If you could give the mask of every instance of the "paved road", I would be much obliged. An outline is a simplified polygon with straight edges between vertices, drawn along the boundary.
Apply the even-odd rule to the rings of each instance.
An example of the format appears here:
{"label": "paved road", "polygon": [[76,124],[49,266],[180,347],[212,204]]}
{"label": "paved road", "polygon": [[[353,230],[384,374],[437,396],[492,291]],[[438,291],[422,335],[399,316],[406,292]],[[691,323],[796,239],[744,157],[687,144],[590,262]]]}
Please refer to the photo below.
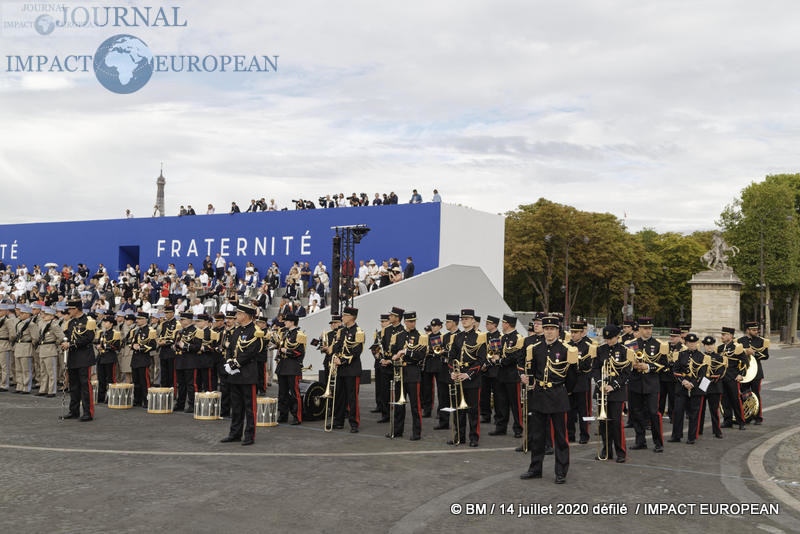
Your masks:
{"label": "paved road", "polygon": [[[373,389],[362,387],[362,432],[355,435],[340,431],[324,435],[320,422],[258,430],[256,446],[217,443],[227,432],[228,421],[195,422],[190,415],[147,415],[142,410],[115,411],[99,405],[95,422],[58,421],[60,400],[0,393],[0,479],[5,487],[0,495],[0,523],[7,532],[139,532],[156,529],[177,532],[209,532],[233,528],[258,532],[283,532],[291,528],[304,532],[485,532],[487,527],[512,532],[557,526],[596,532],[612,532],[631,527],[637,532],[676,532],[698,527],[709,532],[753,530],[768,532],[800,532],[800,417],[800,350],[775,351],[766,366],[767,382],[762,389],[766,408],[764,426],[726,431],[724,440],[711,439],[710,432],[695,445],[667,444],[665,455],[655,455],[650,451],[630,451],[628,464],[594,462],[596,444],[571,446],[571,464],[567,485],[552,484],[552,456],[545,460],[545,478],[524,482],[517,477],[527,466],[528,458],[512,450],[519,443],[511,437],[490,437],[484,424],[480,448],[447,447],[445,431],[431,431],[434,421],[426,418],[421,442],[385,439],[386,425],[377,425],[371,413]],[[779,514],[753,515],[735,509],[701,516],[701,503],[778,504]],[[644,504],[697,504],[692,515],[644,514]],[[486,514],[467,515],[471,504],[488,505]],[[593,506],[606,503],[619,505],[610,516]],[[462,507],[459,515],[451,514],[453,504]],[[523,503],[525,517],[517,517]]]}

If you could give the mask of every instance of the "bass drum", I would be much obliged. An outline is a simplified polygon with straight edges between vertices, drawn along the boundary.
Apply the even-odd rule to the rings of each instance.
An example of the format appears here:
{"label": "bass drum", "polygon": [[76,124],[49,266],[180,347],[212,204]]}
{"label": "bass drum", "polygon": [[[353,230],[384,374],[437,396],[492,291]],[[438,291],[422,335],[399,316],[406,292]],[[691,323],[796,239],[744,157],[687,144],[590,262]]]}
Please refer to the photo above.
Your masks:
{"label": "bass drum", "polygon": [[323,420],[325,409],[324,399],[321,398],[325,391],[325,387],[320,382],[309,380],[300,380],[298,385],[302,401],[302,417],[304,421]]}

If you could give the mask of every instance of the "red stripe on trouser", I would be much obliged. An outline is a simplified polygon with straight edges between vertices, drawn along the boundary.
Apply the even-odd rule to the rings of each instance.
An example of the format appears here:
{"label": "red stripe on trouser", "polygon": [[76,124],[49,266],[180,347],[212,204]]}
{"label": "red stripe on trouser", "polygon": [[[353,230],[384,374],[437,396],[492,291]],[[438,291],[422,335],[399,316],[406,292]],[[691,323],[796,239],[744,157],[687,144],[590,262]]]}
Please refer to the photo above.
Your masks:
{"label": "red stripe on trouser", "polygon": [[[659,434],[661,442],[663,443],[663,432],[662,419],[662,415],[660,411],[657,411],[658,416],[659,420]],[[657,408],[660,404],[660,391],[658,394],[657,403]]]}
{"label": "red stripe on trouser", "polygon": [[[626,450],[626,444],[624,432],[624,422],[623,422],[621,417],[619,419],[619,423],[621,434],[621,440],[620,445],[624,453]],[[620,416],[621,416],[621,412],[620,411]],[[608,427],[606,430],[607,430],[608,433]]]}
{"label": "red stripe on trouser", "polygon": [[207,391],[212,391],[211,388],[211,368],[209,368],[208,371],[208,380],[206,388],[207,386]]}
{"label": "red stripe on trouser", "polygon": [[360,380],[360,376],[356,377],[355,394],[355,402],[356,406],[355,409],[356,417],[356,421],[360,426],[360,409],[359,398]]}
{"label": "red stripe on trouser", "polygon": [[112,364],[111,383],[116,383],[116,378],[117,366],[116,364]]}
{"label": "red stripe on trouser", "polygon": [[418,416],[421,420],[422,417],[421,410],[420,384],[418,381],[417,386],[417,404]]}
{"label": "red stripe on trouser", "polygon": [[198,392],[197,381],[197,369],[194,369],[193,374],[193,381],[194,391],[197,392]]}
{"label": "red stripe on trouser", "polygon": [[743,413],[743,409],[741,401],[741,395],[740,384],[741,383],[737,382],[737,398],[739,405],[739,411],[736,417],[740,420],[738,422],[740,425],[744,423]]}
{"label": "red stripe on trouser", "polygon": [[550,422],[551,434],[551,444],[554,445],[554,429],[552,421],[552,416],[549,421]]}
{"label": "red stripe on trouser", "polygon": [[174,394],[177,399],[177,392],[178,388],[177,379],[177,372],[174,366],[173,369],[173,384]]}
{"label": "red stripe on trouser", "polygon": [[705,396],[701,397],[700,411],[698,414],[698,418],[696,426],[696,431],[695,435],[697,436],[699,434],[700,424],[700,414],[702,414],[704,410],[704,404]]}
{"label": "red stripe on trouser", "polygon": [[[93,418],[94,414],[94,401],[92,391],[91,383],[90,380],[88,386],[89,398],[89,406],[90,414]],[[87,378],[88,381],[90,377],[90,374]]]}
{"label": "red stripe on trouser", "polygon": [[302,422],[301,399],[299,390],[299,386],[300,376],[295,376],[295,392],[297,400],[297,415],[298,421]]}
{"label": "red stripe on trouser", "polygon": [[[146,381],[146,388],[149,389],[150,387],[149,374],[149,370],[148,368],[144,368],[144,373]],[[148,391],[145,391],[145,395],[147,392]]]}
{"label": "red stripe on trouser", "polygon": [[254,424],[253,435],[254,438],[256,430],[257,425],[255,424],[256,418],[256,408],[257,400],[256,385],[252,385],[252,415]]}
{"label": "red stripe on trouser", "polygon": [[478,391],[478,402],[477,407],[478,405],[477,412],[478,410],[477,423],[477,434],[479,438],[480,432],[480,418],[481,420],[480,411],[480,395],[482,387],[481,389],[479,386]]}
{"label": "red stripe on trouser", "polygon": [[565,411],[564,416],[564,428],[565,432],[564,439],[565,437],[565,442],[567,445],[567,453],[569,458],[569,443],[567,425],[567,414]]}

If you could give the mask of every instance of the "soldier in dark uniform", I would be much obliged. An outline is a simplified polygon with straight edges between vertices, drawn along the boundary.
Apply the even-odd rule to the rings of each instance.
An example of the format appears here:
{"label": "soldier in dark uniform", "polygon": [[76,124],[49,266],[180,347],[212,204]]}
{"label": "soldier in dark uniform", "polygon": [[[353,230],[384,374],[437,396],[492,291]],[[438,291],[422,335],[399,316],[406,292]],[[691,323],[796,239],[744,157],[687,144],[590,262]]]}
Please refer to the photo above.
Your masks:
{"label": "soldier in dark uniform", "polygon": [[113,328],[114,323],[114,319],[112,315],[107,315],[101,320],[102,330],[100,341],[100,348],[96,368],[98,385],[97,402],[102,403],[106,402],[106,394],[109,384],[116,383],[116,367],[118,359],[118,351],[120,350],[122,343],[121,333]]}
{"label": "soldier in dark uniform", "polygon": [[687,435],[687,444],[694,444],[698,433],[699,418],[704,392],[698,388],[701,381],[706,375],[710,359],[698,350],[698,335],[689,332],[685,338],[686,350],[681,351],[674,365],[673,370],[677,382],[676,386],[676,397],[672,433],[669,442],[680,442],[683,436],[684,412],[688,410],[689,418],[689,425]]}
{"label": "soldier in dark uniform", "polygon": [[298,329],[297,324],[300,318],[291,313],[284,316],[284,320],[286,331],[277,356],[276,372],[279,384],[278,405],[279,415],[278,422],[288,422],[288,413],[292,413],[292,425],[299,425],[302,421],[301,395],[299,389],[299,382],[301,378],[306,346],[306,334]]}
{"label": "soldier in dark uniform", "polygon": [[376,331],[374,337],[373,342],[370,348],[374,361],[375,396],[376,406],[370,413],[388,413],[388,409],[384,410],[383,406],[388,400],[383,397],[383,390],[379,385],[382,368],[380,363],[381,359],[380,343],[382,330],[389,325],[389,314],[380,314],[380,321],[381,329]]}
{"label": "soldier in dark uniform", "polygon": [[[94,405],[91,396],[92,392],[89,380],[89,368],[95,363],[92,346],[96,324],[93,320],[84,314],[82,310],[82,304],[80,300],[68,301],[67,308],[70,318],[64,330],[66,340],[61,343],[61,351],[68,351],[66,363],[70,393],[69,413],[64,417],[67,419],[78,418],[82,421],[92,421],[94,414]],[[83,405],[83,416],[80,415],[80,405]]]}
{"label": "soldier in dark uniform", "polygon": [[175,319],[174,306],[170,305],[165,305],[164,310],[165,320],[159,325],[157,344],[159,348],[160,371],[160,383],[162,387],[170,387],[177,388],[176,380],[174,342],[176,333],[179,328],[177,320]]}
{"label": "soldier in dark uniform", "polygon": [[590,438],[588,424],[583,418],[591,416],[592,410],[590,394],[591,383],[592,360],[596,354],[596,347],[583,335],[584,329],[583,323],[577,322],[570,326],[571,339],[567,342],[568,346],[576,347],[579,354],[579,363],[575,368],[576,382],[570,394],[570,407],[567,422],[568,440],[574,443],[576,435],[575,430],[576,421],[579,431],[579,444],[587,444]]}
{"label": "soldier in dark uniform", "polygon": [[390,422],[389,409],[391,408],[390,389],[394,374],[391,350],[391,341],[393,336],[405,330],[401,322],[404,312],[403,308],[393,307],[389,314],[389,325],[381,330],[381,343],[382,357],[380,361],[381,371],[379,377],[380,381],[376,386],[381,388],[383,398],[388,400],[383,407],[386,411],[382,413],[382,418],[377,422],[380,423]]}
{"label": "soldier in dark uniform", "polygon": [[183,411],[187,413],[194,413],[194,395],[197,391],[195,387],[195,364],[202,342],[196,335],[196,327],[192,322],[193,316],[189,311],[180,314],[180,323],[181,329],[176,333],[175,350],[175,366],[178,382],[178,392],[173,411]]}
{"label": "soldier in dark uniform", "polygon": [[450,377],[449,352],[456,335],[459,333],[459,314],[446,314],[445,327],[447,332],[441,336],[441,343],[443,352],[438,356],[441,360],[440,372],[437,376],[438,404],[437,410],[438,418],[438,423],[432,428],[436,430],[449,429],[450,419],[450,413],[442,409],[450,407],[450,399],[449,388],[452,381]]}
{"label": "soldier in dark uniform", "polygon": [[759,328],[757,321],[745,322],[745,335],[739,338],[738,341],[742,345],[747,356],[754,355],[758,367],[756,377],[749,383],[749,389],[757,396],[759,403],[759,409],[758,414],[753,417],[753,422],[756,426],[762,424],[763,420],[762,416],[763,404],[760,393],[761,386],[761,382],[765,375],[763,369],[763,361],[769,358],[769,348],[770,344],[769,340],[758,335]]}
{"label": "soldier in dark uniform", "polygon": [[340,327],[341,327],[342,319],[341,315],[336,314],[332,314],[329,323],[329,330],[321,334],[320,339],[321,341],[319,349],[324,355],[323,359],[324,377],[323,383],[327,383],[333,351],[333,347]]}
{"label": "soldier in dark uniform", "polygon": [[[421,417],[420,392],[421,367],[428,348],[428,338],[416,329],[416,312],[405,312],[403,316],[405,324],[404,330],[394,335],[391,341],[389,354],[391,355],[393,363],[401,367],[404,393],[408,396],[412,419],[412,434],[410,438],[412,441],[421,439]],[[399,405],[395,404],[395,422],[394,433],[387,433],[385,437],[401,437],[404,431],[405,411],[405,404]],[[399,401],[401,389],[399,383],[395,387],[395,402]]]}
{"label": "soldier in dark uniform", "polygon": [[691,329],[691,325],[689,324],[684,323],[679,325],[681,341],[683,343],[685,343],[685,339],[686,337],[689,333]]}
{"label": "soldier in dark uniform", "polygon": [[236,313],[235,320],[238,325],[230,334],[226,351],[226,357],[225,372],[229,375],[228,382],[230,386],[231,412],[231,423],[228,436],[222,439],[223,443],[242,441],[242,446],[253,445],[256,429],[256,391],[257,373],[255,357],[261,349],[264,341],[264,333],[257,328],[253,321],[256,314],[255,308],[239,303]]}
{"label": "soldier in dark uniform", "polygon": [[[480,410],[482,423],[490,423],[492,419],[492,397],[496,390],[498,371],[499,356],[502,349],[501,344],[502,333],[498,330],[499,322],[499,318],[488,314],[486,319],[487,357],[487,362],[482,369],[481,392],[480,394],[481,402]],[[497,421],[497,414],[495,408],[495,424]],[[490,432],[489,435],[495,435]]]}
{"label": "soldier in dark uniform", "polygon": [[[460,436],[459,443],[464,443],[467,419],[469,420],[469,447],[477,447],[480,435],[480,419],[479,414],[481,375],[480,370],[486,360],[487,354],[486,334],[475,332],[475,317],[473,309],[462,309],[460,316],[464,330],[456,333],[453,337],[448,356],[448,363],[451,373],[450,378],[455,382],[460,382],[468,409],[458,411]],[[453,445],[453,440],[446,442]]]}
{"label": "soldier in dark uniform", "polygon": [[134,391],[133,406],[147,407],[147,392],[150,386],[149,373],[149,368],[152,363],[151,351],[157,350],[157,334],[154,328],[148,325],[149,317],[146,312],[138,312],[136,318],[137,328],[131,331],[133,334],[131,346],[132,350],[131,366],[133,378]]}
{"label": "soldier in dark uniform", "polygon": [[230,395],[231,389],[230,380],[230,376],[224,368],[226,363],[230,347],[235,347],[236,341],[235,334],[236,326],[235,322],[236,312],[230,310],[225,313],[224,324],[219,351],[220,349],[220,362],[218,372],[220,381],[221,401],[221,417],[226,417],[230,416]]}
{"label": "soldier in dark uniform", "polygon": [[[256,356],[257,378],[257,385],[256,389],[257,395],[265,395],[267,380],[267,365],[269,348],[267,343],[263,343],[262,348]],[[262,331],[266,333],[269,329],[268,320],[266,316],[266,312],[262,312],[257,315],[255,322],[257,327]]]}
{"label": "soldier in dark uniform", "polygon": [[423,367],[421,389],[423,418],[431,417],[434,400],[434,382],[438,397],[437,416],[440,409],[447,406],[449,402],[447,385],[441,382],[442,370],[445,365],[442,360],[442,356],[445,352],[441,331],[442,327],[442,321],[435,317],[430,324],[430,332],[428,336],[428,348]]}
{"label": "soldier in dark uniform", "polygon": [[520,385],[520,378],[517,367],[523,356],[524,339],[516,330],[517,317],[511,315],[502,315],[502,326],[501,351],[497,358],[498,373],[495,392],[495,408],[497,419],[495,430],[489,435],[506,435],[510,414],[513,414],[513,430],[515,438],[520,438],[522,434],[522,423]]}
{"label": "soldier in dark uniform", "polygon": [[[592,376],[596,383],[595,394],[596,399],[600,397],[599,388],[604,388],[606,397],[606,414],[608,419],[604,421],[599,421],[599,430],[603,447],[597,459],[607,458],[611,460],[616,452],[616,463],[622,463],[626,461],[626,444],[622,419],[622,407],[626,397],[626,387],[635,357],[635,353],[619,342],[619,328],[614,325],[607,325],[603,330],[604,343],[597,348],[597,354],[592,363]],[[613,451],[605,447],[613,445]],[[606,371],[604,379],[603,373],[604,366]]]}
{"label": "soldier in dark uniform", "polygon": [[722,380],[727,364],[727,358],[717,353],[715,349],[716,343],[716,339],[712,336],[707,336],[702,339],[703,351],[709,360],[706,372],[706,377],[710,382],[705,392],[705,404],[701,403],[701,408],[698,425],[699,431],[699,435],[703,435],[703,430],[705,417],[706,405],[710,414],[712,425],[712,430],[715,438],[723,438],[720,425],[719,410],[722,393]]}
{"label": "soldier in dark uniform", "polygon": [[722,381],[723,399],[722,405],[726,406],[722,428],[732,428],[734,415],[739,430],[745,430],[745,423],[741,401],[741,381],[746,368],[743,362],[744,350],[742,344],[733,341],[735,329],[731,327],[722,327],[721,332],[721,343],[717,348],[717,352],[727,358],[727,367]]}
{"label": "soldier in dark uniform", "polygon": [[214,350],[209,354],[212,362],[211,373],[211,380],[209,385],[210,391],[219,391],[220,365],[224,365],[224,360],[222,350],[223,335],[225,328],[224,321],[226,316],[222,313],[216,313],[213,317],[212,325],[210,329],[216,339],[210,346]]}
{"label": "soldier in dark uniform", "polygon": [[672,363],[677,360],[678,354],[685,349],[681,336],[681,328],[672,328],[670,332],[670,336],[668,344],[668,364],[659,375],[660,383],[659,410],[662,414],[666,414],[665,410],[667,408],[671,423],[675,396],[675,380],[672,371]]}
{"label": "soldier in dark uniform", "polygon": [[569,465],[569,446],[567,438],[567,412],[569,408],[569,391],[575,382],[575,368],[578,363],[578,350],[574,347],[567,347],[558,339],[559,331],[559,321],[557,317],[545,317],[542,322],[546,341],[527,347],[524,361],[524,371],[521,377],[521,382],[526,385],[532,383],[534,387],[529,393],[528,404],[531,410],[529,430],[531,447],[531,462],[527,471],[519,477],[523,479],[541,478],[543,461],[545,454],[545,434],[553,431],[555,455],[555,483],[565,483]]}
{"label": "soldier in dark uniform", "polygon": [[362,367],[360,358],[364,347],[365,335],[355,322],[359,311],[352,307],[345,307],[341,315],[342,327],[336,330],[337,335],[332,350],[332,363],[337,366],[337,390],[336,405],[334,409],[334,428],[343,428],[345,413],[345,403],[348,408],[348,417],[351,433],[358,433],[360,423],[360,413],[358,397]]}
{"label": "soldier in dark uniform", "polygon": [[654,444],[654,452],[659,453],[663,452],[662,416],[658,409],[660,389],[660,383],[659,374],[667,365],[668,346],[651,337],[653,324],[651,319],[645,317],[638,320],[639,337],[625,345],[635,351],[638,360],[633,364],[633,370],[628,385],[628,397],[632,420],[636,436],[636,442],[632,450],[647,449],[646,436],[648,421],[651,427],[652,437]]}
{"label": "soldier in dark uniform", "polygon": [[636,325],[635,321],[629,320],[624,320],[623,323],[622,330],[621,343],[626,344],[630,341],[634,339],[634,334],[633,332]]}

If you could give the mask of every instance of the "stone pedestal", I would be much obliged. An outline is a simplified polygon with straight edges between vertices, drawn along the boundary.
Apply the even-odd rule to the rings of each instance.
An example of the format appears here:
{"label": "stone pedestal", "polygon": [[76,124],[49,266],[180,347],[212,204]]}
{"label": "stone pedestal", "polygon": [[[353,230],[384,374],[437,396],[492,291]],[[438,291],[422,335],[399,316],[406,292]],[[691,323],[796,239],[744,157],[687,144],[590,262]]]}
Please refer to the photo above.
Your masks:
{"label": "stone pedestal", "polygon": [[743,283],[733,271],[729,270],[710,270],[696,273],[688,283],[692,289],[692,331],[700,336],[711,335],[719,339],[721,326],[730,326],[740,330],[740,293]]}

